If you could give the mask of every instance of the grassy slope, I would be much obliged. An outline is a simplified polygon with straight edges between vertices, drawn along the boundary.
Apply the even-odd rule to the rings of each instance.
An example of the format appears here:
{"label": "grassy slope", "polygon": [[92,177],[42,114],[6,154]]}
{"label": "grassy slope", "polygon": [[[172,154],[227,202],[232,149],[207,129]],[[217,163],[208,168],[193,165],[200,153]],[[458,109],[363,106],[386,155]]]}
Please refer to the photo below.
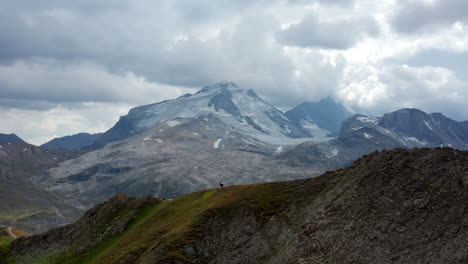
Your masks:
{"label": "grassy slope", "polygon": [[135,218],[125,232],[116,237],[103,242],[85,257],[76,257],[71,255],[64,249],[52,253],[41,258],[37,263],[68,263],[72,264],[83,263],[93,264],[116,263],[123,260],[134,261],[141,259],[156,245],[163,249],[164,255],[160,256],[160,260],[189,260],[177,249],[182,245],[188,242],[199,234],[199,228],[212,214],[224,214],[231,208],[242,206],[248,206],[262,214],[269,215],[279,213],[278,207],[288,200],[288,192],[282,188],[276,188],[277,184],[256,184],[252,185],[243,185],[228,187],[221,189],[213,189],[184,195],[174,200],[166,200],[154,206],[149,206]]}

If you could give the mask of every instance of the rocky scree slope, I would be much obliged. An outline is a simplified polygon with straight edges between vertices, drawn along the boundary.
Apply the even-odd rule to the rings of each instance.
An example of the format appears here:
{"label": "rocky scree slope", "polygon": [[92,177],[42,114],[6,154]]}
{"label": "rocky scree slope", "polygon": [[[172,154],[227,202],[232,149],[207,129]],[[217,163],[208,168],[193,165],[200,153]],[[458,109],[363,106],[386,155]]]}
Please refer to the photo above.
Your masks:
{"label": "rocky scree slope", "polygon": [[138,196],[153,195],[163,198],[171,198],[195,191],[216,187],[222,179],[227,185],[305,178],[318,175],[326,170],[322,168],[295,168],[280,164],[271,158],[278,150],[277,146],[260,141],[253,137],[238,133],[236,129],[227,125],[214,115],[203,117],[163,121],[148,130],[121,141],[110,143],[100,149],[85,154],[75,159],[68,160],[49,170],[32,178],[35,182],[50,191],[63,195],[71,202],[89,207],[108,199],[117,192],[123,192]]}
{"label": "rocky scree slope", "polygon": [[[445,148],[433,149],[398,149],[373,153],[357,160],[350,167],[305,180],[236,186],[220,189],[207,190],[182,196],[172,201],[156,201],[153,205],[140,199],[135,201],[150,205],[146,212],[139,214],[129,223],[127,218],[99,218],[101,212],[109,217],[120,214],[126,203],[114,198],[109,202],[95,208],[75,224],[40,235],[16,239],[10,246],[10,263],[42,260],[48,263],[467,263],[468,256],[468,152]],[[82,233],[96,226],[101,226],[81,246]],[[105,237],[107,230],[118,230]]]}

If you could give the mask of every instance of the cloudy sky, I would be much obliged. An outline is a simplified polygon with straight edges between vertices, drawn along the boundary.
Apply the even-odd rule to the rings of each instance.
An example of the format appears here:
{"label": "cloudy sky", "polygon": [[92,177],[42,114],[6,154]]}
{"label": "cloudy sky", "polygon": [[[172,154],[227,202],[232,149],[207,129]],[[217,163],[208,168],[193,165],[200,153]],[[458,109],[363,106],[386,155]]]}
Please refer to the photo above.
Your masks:
{"label": "cloudy sky", "polygon": [[173,98],[222,80],[232,81],[245,88],[256,90],[259,95],[285,111],[303,101],[316,101],[327,96],[333,96],[356,111],[377,115],[403,107],[415,107],[430,112],[442,112],[458,121],[468,118],[468,1],[456,0],[237,0],[45,0],[41,1],[21,0],[0,0],[0,133],[15,133],[32,143],[39,144],[51,138],[81,132],[98,132],[106,130],[132,107]]}

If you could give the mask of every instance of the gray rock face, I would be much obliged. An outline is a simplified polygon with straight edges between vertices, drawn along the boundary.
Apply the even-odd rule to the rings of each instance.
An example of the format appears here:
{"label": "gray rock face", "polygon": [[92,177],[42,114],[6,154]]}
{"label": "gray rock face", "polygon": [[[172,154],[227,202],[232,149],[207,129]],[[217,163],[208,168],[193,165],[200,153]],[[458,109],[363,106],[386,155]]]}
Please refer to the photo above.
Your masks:
{"label": "gray rock face", "polygon": [[63,162],[57,167],[33,178],[33,181],[47,189],[65,196],[86,207],[107,199],[115,193],[123,192],[138,196],[153,195],[163,198],[171,198],[182,194],[204,189],[216,187],[221,179],[227,185],[301,178],[319,174],[323,168],[310,169],[294,168],[276,162],[272,157],[278,151],[278,146],[261,141],[254,137],[238,133],[235,127],[229,126],[213,115],[203,117],[163,121],[148,130],[121,141],[110,143],[100,149],[84,154],[77,158]]}
{"label": "gray rock face", "polygon": [[404,136],[417,138],[421,142],[427,142],[427,145],[433,146],[448,145],[461,149],[468,149],[468,127],[466,126],[466,122],[458,122],[446,117],[440,113],[427,114],[417,109],[403,109],[401,110],[386,114],[380,120],[379,125],[385,128],[400,134]]}
{"label": "gray rock face", "polygon": [[146,130],[159,122],[179,118],[192,118],[210,115],[215,116],[230,126],[236,129],[237,132],[253,136],[268,142],[273,142],[278,139],[301,138],[311,137],[310,133],[289,120],[281,111],[270,105],[261,99],[251,90],[243,90],[235,84],[230,82],[221,82],[214,85],[206,86],[195,94],[191,94],[185,95],[176,99],[139,107],[133,109],[125,116],[121,117],[117,124],[98,139],[95,144],[102,145],[110,142],[124,139],[128,137]]}

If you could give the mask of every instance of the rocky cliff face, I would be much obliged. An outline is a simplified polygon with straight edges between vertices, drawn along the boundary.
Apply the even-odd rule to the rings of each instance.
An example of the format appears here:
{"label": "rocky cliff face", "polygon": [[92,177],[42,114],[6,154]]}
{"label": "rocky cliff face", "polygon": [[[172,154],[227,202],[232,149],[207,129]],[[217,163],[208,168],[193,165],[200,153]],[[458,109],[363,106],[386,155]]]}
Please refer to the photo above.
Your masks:
{"label": "rocky cliff face", "polygon": [[[40,257],[51,263],[82,263],[87,261],[95,263],[466,263],[468,259],[468,217],[467,213],[468,187],[468,153],[447,148],[437,149],[400,149],[372,153],[354,162],[352,166],[314,178],[296,181],[236,186],[220,189],[214,189],[182,196],[172,201],[153,201],[132,200],[139,204],[149,205],[147,213],[139,214],[130,222],[120,216],[122,211],[134,212],[139,206],[130,206],[131,202],[116,202],[115,199],[88,212],[78,223],[40,235],[15,240],[10,247],[13,256],[22,263],[32,263]],[[98,225],[98,232],[91,229]],[[123,195],[125,201],[132,199]],[[102,236],[108,231],[111,236]]]}
{"label": "rocky cliff face", "polygon": [[107,199],[117,192],[125,192],[136,196],[155,195],[159,197],[170,198],[195,191],[216,187],[222,180],[228,185],[303,178],[322,173],[322,168],[312,169],[293,168],[276,162],[272,157],[278,150],[278,146],[263,142],[251,136],[243,135],[214,116],[209,115],[204,117],[163,121],[148,130],[121,141],[111,143],[100,149],[82,155],[76,159],[68,160],[42,174],[33,177],[34,182],[50,191],[63,195],[71,201],[78,201],[89,207]]}

